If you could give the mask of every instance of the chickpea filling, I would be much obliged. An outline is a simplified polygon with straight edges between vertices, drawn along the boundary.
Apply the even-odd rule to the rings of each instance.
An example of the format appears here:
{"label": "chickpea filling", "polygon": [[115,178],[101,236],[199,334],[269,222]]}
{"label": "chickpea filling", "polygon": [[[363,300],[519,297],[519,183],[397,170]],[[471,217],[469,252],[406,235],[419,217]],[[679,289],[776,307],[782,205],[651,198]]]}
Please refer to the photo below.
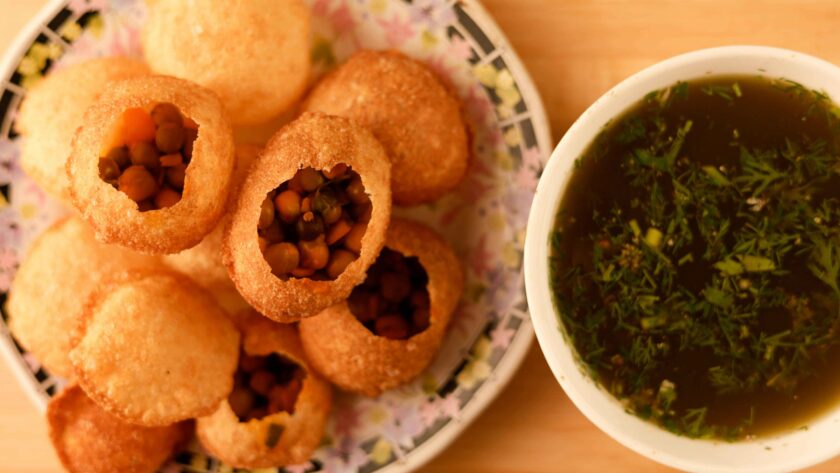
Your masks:
{"label": "chickpea filling", "polygon": [[246,422],[252,419],[259,419],[283,411],[293,414],[296,402],[306,376],[305,370],[295,363],[281,356],[274,353],[267,356],[252,356],[242,352],[236,374],[234,387],[228,398],[230,406],[241,422]]}
{"label": "chickpea filling", "polygon": [[111,134],[111,139],[104,149],[99,160],[99,172],[101,179],[117,188],[138,204],[140,212],[170,207],[178,203],[182,196],[186,170],[192,157],[194,143],[198,134],[198,126],[190,119],[182,115],[179,109],[171,103],[156,103],[149,111],[143,108],[132,108],[124,111]]}
{"label": "chickpea filling", "polygon": [[376,335],[392,339],[401,340],[407,339],[427,329],[430,324],[430,299],[427,287],[428,281],[427,273],[416,257],[406,257],[400,253],[384,247],[378,258],[368,270],[366,280],[354,289],[348,299],[348,305],[351,312],[363,325]]}
{"label": "chickpea filling", "polygon": [[265,259],[275,276],[284,279],[289,277],[308,278],[319,280],[329,280],[337,278],[349,264],[356,260],[361,250],[361,242],[371,216],[372,204],[359,175],[345,164],[339,164],[328,171],[319,171],[309,167],[300,169],[293,178],[267,194],[262,204],[258,227],[259,245]]}

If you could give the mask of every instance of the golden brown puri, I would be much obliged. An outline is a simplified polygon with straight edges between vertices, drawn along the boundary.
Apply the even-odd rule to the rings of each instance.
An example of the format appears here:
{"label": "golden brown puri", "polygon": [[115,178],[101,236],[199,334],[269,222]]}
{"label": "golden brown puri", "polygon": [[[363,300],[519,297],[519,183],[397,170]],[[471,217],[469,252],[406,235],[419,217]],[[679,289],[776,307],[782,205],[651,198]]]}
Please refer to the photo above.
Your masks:
{"label": "golden brown puri", "polygon": [[328,308],[316,316],[302,320],[299,325],[302,343],[312,367],[330,381],[342,389],[372,396],[412,380],[425,369],[435,356],[463,288],[463,273],[460,263],[449,245],[434,231],[422,224],[402,219],[393,219],[389,228],[385,247],[408,257],[416,257],[426,272],[428,279],[427,288],[429,296],[429,326],[423,331],[402,340],[375,335],[360,322],[344,301]]}
{"label": "golden brown puri", "polygon": [[[215,227],[224,212],[234,164],[234,147],[232,129],[222,105],[214,93],[195,84],[171,77],[151,76],[116,82],[89,108],[77,133],[67,168],[73,204],[94,229],[99,240],[148,253],[162,254],[173,253],[194,246]],[[198,134],[193,144],[190,162],[186,169],[181,199],[173,206],[156,210],[142,211],[135,200],[100,177],[99,162],[104,148],[115,140],[114,133],[127,129],[119,126],[126,110],[149,107],[160,103],[173,103],[184,116],[197,125]]]}
{"label": "golden brown puri", "polygon": [[190,435],[189,425],[182,423],[159,427],[145,427],[126,423],[102,409],[85,395],[84,391],[76,385],[72,385],[50,400],[47,409],[47,418],[50,440],[64,468],[70,473],[154,473]]}
{"label": "golden brown puri", "polygon": [[67,378],[72,376],[72,367],[68,358],[72,330],[81,316],[86,296],[106,279],[118,271],[157,267],[160,263],[158,258],[139,254],[117,247],[105,245],[96,241],[92,230],[79,218],[73,217],[59,221],[46,230],[32,244],[19,267],[9,293],[8,310],[11,331],[20,344],[34,355],[50,373]]}
{"label": "golden brown puri", "polygon": [[[223,243],[223,259],[230,275],[240,293],[253,307],[266,316],[280,322],[291,322],[316,314],[321,310],[347,297],[354,286],[364,279],[366,269],[372,263],[382,246],[391,211],[390,166],[382,147],[368,131],[343,118],[327,116],[319,113],[307,113],[280,130],[268,143],[260,156],[251,168],[234,205]],[[370,219],[361,241],[359,256],[334,280],[315,280],[304,277],[279,278],[274,275],[261,250],[257,229],[263,205],[269,192],[291,179],[302,168],[310,167],[316,170],[330,170],[340,164],[347,164],[360,176],[362,184],[372,204]]]}
{"label": "golden brown puri", "polygon": [[232,287],[232,283],[221,260],[221,251],[223,231],[223,221],[197,245],[181,252],[164,256],[163,261],[167,266],[188,276],[195,282],[212,293],[215,288],[228,286]]}
{"label": "golden brown puri", "polygon": [[142,33],[143,54],[151,68],[156,72],[191,80],[216,92],[219,96],[236,124],[256,124],[267,120],[291,107],[303,94],[308,80],[310,67],[310,12],[303,0],[239,0],[223,2],[205,2],[197,9],[193,3],[174,0],[159,0],[150,5],[148,18]]}
{"label": "golden brown puri", "polygon": [[250,307],[238,292],[222,262],[222,244],[224,225],[227,220],[224,216],[215,229],[209,234],[197,245],[191,248],[175,254],[162,256],[162,261],[165,266],[188,277],[208,292],[223,309],[230,314]]}
{"label": "golden brown puri", "polygon": [[65,164],[72,150],[72,140],[85,111],[106,88],[110,82],[149,74],[147,66],[139,61],[121,57],[109,57],[77,63],[51,73],[26,94],[22,102],[15,126],[24,137],[20,164],[25,171],[41,187],[53,195],[65,201],[69,200],[69,184],[65,170]]}
{"label": "golden brown puri", "polygon": [[465,174],[469,159],[469,148],[466,128],[462,118],[459,101],[452,95],[433,72],[421,63],[396,51],[360,51],[316,85],[304,103],[303,109],[347,117],[370,129],[383,146],[392,162],[392,189],[394,203],[398,205],[412,205],[434,201],[458,185]]}
{"label": "golden brown puri", "polygon": [[[230,293],[231,297],[238,294],[222,262],[221,252],[224,226],[227,221],[227,214],[221,218],[215,229],[204,238],[198,245],[175,254],[165,255],[162,260],[170,267],[189,276],[197,283],[216,296],[223,293]],[[239,187],[244,179],[251,164],[259,154],[261,147],[249,144],[236,144],[236,160],[229,198],[229,202],[234,201]],[[224,306],[229,305],[218,301]]]}
{"label": "golden brown puri", "polygon": [[[241,421],[231,406],[231,402],[237,403],[232,392],[231,399],[223,401],[215,413],[197,420],[197,435],[204,448],[215,457],[232,466],[244,468],[258,468],[302,463],[308,460],[321,441],[331,407],[332,397],[331,386],[310,369],[303,352],[296,329],[291,325],[278,324],[255,314],[238,316],[240,326],[243,331],[242,348],[243,353],[241,366],[264,357],[279,356],[297,365],[305,374],[291,410],[280,410],[274,413]],[[259,371],[266,370],[264,366],[251,371],[250,382],[255,386]]]}
{"label": "golden brown puri", "polygon": [[105,409],[127,422],[150,426],[165,425],[178,421],[211,413],[230,392],[238,357],[239,333],[224,311],[214,301],[210,295],[186,277],[173,272],[160,270],[125,273],[101,285],[86,302],[84,313],[73,335],[70,357],[78,383],[92,399]]}

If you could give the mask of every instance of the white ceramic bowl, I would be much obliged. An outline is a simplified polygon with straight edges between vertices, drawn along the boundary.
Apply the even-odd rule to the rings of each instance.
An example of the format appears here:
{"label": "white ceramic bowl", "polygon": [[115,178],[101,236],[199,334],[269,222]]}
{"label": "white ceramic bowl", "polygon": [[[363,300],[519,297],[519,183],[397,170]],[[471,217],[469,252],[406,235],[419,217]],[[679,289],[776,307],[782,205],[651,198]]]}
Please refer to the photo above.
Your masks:
{"label": "white ceramic bowl", "polygon": [[549,238],[560,202],[573,169],[574,160],[581,155],[607,122],[641,99],[648,92],[671,85],[678,81],[723,74],[753,74],[790,79],[813,89],[825,91],[831,98],[840,99],[840,68],[822,60],[789,50],[751,46],[733,46],[698,51],[674,57],[646,69],[625,80],[600,98],[574,123],[556,148],[542,175],[530,213],[525,250],[526,286],[529,308],[540,346],[555,376],[575,405],[597,426],[622,444],[658,462],[687,471],[722,473],[763,473],[792,471],[821,462],[840,453],[840,405],[809,424],[807,430],[797,430],[762,439],[730,443],[680,437],[627,413],[618,401],[586,375],[576,360],[574,349],[567,341],[553,303],[549,286]]}

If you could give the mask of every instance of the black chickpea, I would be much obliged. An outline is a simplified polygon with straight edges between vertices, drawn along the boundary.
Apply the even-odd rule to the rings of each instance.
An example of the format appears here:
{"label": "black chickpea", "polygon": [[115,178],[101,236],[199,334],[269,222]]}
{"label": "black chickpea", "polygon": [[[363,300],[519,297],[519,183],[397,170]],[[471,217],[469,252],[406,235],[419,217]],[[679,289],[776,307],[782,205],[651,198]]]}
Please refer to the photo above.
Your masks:
{"label": "black chickpea", "polygon": [[166,122],[159,125],[156,132],[155,140],[155,144],[159,150],[165,153],[173,153],[178,151],[182,148],[185,136],[183,126],[181,123],[173,122]]}
{"label": "black chickpea", "polygon": [[179,109],[174,105],[170,103],[159,103],[151,110],[151,117],[155,124],[159,126],[164,123],[182,123],[183,119]]}

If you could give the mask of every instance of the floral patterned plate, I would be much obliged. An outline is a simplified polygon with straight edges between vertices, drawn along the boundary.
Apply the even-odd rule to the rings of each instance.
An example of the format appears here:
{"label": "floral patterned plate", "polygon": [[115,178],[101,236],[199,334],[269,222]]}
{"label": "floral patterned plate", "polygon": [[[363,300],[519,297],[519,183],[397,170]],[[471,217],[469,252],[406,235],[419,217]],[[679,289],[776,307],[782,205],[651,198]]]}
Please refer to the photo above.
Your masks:
{"label": "floral patterned plate", "polygon": [[[426,221],[446,235],[462,259],[468,278],[464,297],[436,361],[417,381],[373,399],[340,394],[322,446],[307,464],[259,471],[264,472],[395,472],[412,470],[427,461],[449,444],[504,386],[521,362],[534,336],[524,298],[522,260],[525,226],[536,183],[552,147],[548,123],[539,97],[524,68],[496,25],[475,0],[310,0],[314,18],[313,56],[318,77],[360,48],[398,49],[423,60],[451,83],[462,99],[472,130],[476,158],[464,183],[456,191],[439,202],[400,213]],[[17,162],[20,142],[14,124],[21,98],[48,71],[79,60],[106,55],[140,56],[138,34],[145,17],[145,4],[140,0],[53,0],[24,32],[5,59],[0,100],[0,305],[4,305],[9,285],[30,241],[64,211],[23,174]],[[64,383],[46,371],[14,341],[6,328],[4,311],[0,325],[0,350],[41,409]],[[195,443],[162,470],[166,472],[237,472],[205,454]]]}

